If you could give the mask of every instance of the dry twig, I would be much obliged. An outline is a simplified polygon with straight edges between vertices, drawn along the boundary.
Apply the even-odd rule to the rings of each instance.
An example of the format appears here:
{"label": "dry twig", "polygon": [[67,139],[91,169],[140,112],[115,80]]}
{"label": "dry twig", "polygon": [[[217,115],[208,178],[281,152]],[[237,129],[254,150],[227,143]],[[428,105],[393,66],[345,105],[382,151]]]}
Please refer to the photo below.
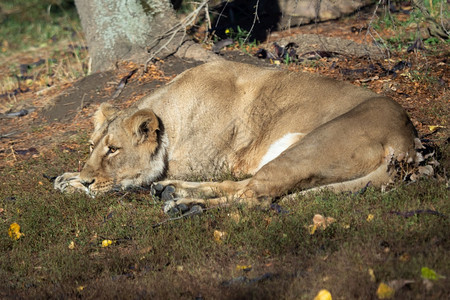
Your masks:
{"label": "dry twig", "polygon": [[255,24],[257,20],[259,21],[258,13],[259,1],[260,0],[257,0],[255,7],[255,13],[253,22],[251,27],[243,43],[245,44],[247,41],[254,28]]}
{"label": "dry twig", "polygon": [[[182,20],[156,39],[155,44],[157,44],[161,41],[167,39],[167,41],[155,51],[154,51],[150,57],[145,63],[144,73],[148,68],[148,64],[163,50],[170,44],[178,33],[182,31],[183,35],[179,47],[183,43],[186,33],[188,26],[193,25],[198,16],[201,12],[206,6],[210,0],[205,0],[199,4],[199,6]],[[151,46],[150,49],[154,48],[156,46]]]}

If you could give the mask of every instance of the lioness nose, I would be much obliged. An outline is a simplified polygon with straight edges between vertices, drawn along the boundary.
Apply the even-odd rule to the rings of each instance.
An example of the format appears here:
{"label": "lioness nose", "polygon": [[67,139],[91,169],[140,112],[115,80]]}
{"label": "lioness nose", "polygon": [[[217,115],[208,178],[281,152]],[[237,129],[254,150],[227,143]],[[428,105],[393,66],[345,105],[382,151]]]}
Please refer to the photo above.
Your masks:
{"label": "lioness nose", "polygon": [[96,181],[94,180],[96,179],[92,179],[92,180],[83,181],[81,182],[82,184],[83,185],[87,188]]}

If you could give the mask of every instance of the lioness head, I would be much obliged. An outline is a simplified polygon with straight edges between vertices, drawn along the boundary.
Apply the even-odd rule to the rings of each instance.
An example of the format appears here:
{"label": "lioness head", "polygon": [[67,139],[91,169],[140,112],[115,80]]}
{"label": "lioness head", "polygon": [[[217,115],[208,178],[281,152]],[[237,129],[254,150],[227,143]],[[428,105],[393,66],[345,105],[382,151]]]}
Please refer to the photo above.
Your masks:
{"label": "lioness head", "polygon": [[158,179],[163,173],[165,168],[166,148],[167,140],[163,135],[162,125],[156,115],[150,109],[139,110],[132,108],[122,112],[108,104],[103,103],[94,116],[94,131],[90,140],[91,154],[80,174],[80,182],[93,193],[106,191],[116,188],[124,188],[132,186],[140,186]]}

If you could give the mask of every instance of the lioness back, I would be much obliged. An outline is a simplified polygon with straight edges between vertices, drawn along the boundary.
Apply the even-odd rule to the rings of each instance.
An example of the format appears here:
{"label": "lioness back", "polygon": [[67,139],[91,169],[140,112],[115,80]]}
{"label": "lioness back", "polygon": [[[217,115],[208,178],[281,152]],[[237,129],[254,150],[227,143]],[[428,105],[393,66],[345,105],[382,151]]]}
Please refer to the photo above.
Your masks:
{"label": "lioness back", "polygon": [[416,132],[404,110],[393,100],[356,86],[313,74],[289,72],[237,63],[221,61],[202,65],[184,72],[167,85],[139,101],[127,110],[120,111],[104,103],[95,116],[95,129],[91,139],[92,153],[80,174],[67,173],[59,177],[56,187],[64,191],[67,186],[84,189],[90,193],[146,184],[165,178],[182,179],[191,174],[210,176],[226,171],[237,175],[250,174],[251,178],[239,182],[207,183],[170,182],[178,188],[201,193],[205,196],[215,197],[218,193],[249,200],[277,197],[295,191],[326,187],[336,190],[356,190],[370,182],[377,187],[391,179],[386,166],[395,155],[415,159],[414,140]]}
{"label": "lioness back", "polygon": [[[291,133],[297,133],[305,136],[318,127],[346,113],[363,102],[381,97],[370,90],[318,75],[306,73],[296,73],[270,68],[263,68],[235,62],[215,62],[202,65],[184,72],[158,93],[142,100],[138,105],[139,108],[150,108],[163,119],[168,120],[176,133],[171,140],[174,160],[185,159],[185,153],[194,153],[189,159],[190,163],[186,173],[194,171],[205,173],[214,172],[217,166],[225,167],[238,173],[253,174],[258,168],[260,159],[274,142]],[[405,122],[407,117],[402,108],[389,98],[384,98],[386,102],[400,112]]]}

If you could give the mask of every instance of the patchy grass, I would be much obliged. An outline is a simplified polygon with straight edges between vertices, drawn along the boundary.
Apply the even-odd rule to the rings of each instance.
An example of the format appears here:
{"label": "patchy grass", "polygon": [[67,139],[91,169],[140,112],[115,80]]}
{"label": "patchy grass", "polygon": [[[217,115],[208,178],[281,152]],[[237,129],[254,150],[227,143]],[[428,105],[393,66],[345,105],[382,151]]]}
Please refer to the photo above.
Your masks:
{"label": "patchy grass", "polygon": [[[399,298],[421,297],[435,299],[448,297],[450,261],[449,220],[450,206],[447,187],[435,181],[421,181],[383,194],[372,189],[361,195],[335,194],[327,192],[305,196],[280,204],[289,213],[279,213],[236,205],[210,210],[200,216],[169,222],[153,229],[153,225],[168,218],[162,213],[162,203],[156,201],[145,191],[126,194],[109,194],[93,199],[81,194],[64,195],[52,190],[51,185],[42,177],[42,173],[54,175],[62,164],[75,170],[87,154],[82,148],[68,154],[59,148],[54,150],[58,154],[52,162],[44,157],[22,162],[3,169],[0,196],[0,281],[4,283],[0,289],[1,297],[73,297],[100,298],[137,296],[159,298],[266,298],[311,299],[321,289],[326,288],[338,299],[375,298],[378,285],[383,282],[406,279],[415,281],[395,292]],[[337,220],[324,230],[318,229],[311,235],[309,226],[315,213],[332,217]],[[428,288],[421,277],[421,267],[427,267],[446,277],[432,282],[432,286]],[[15,222],[19,224],[24,235],[13,241],[8,235],[8,227]],[[444,214],[417,213],[407,218],[394,212],[402,213],[428,209]],[[222,239],[214,239],[215,230],[226,233]],[[112,240],[111,246],[102,247],[102,240]],[[374,279],[369,274],[369,270],[374,270]]]}
{"label": "patchy grass", "polygon": [[[424,180],[384,193],[371,189],[361,195],[323,193],[307,195],[280,205],[289,213],[279,213],[235,205],[209,210],[201,215],[153,226],[167,219],[162,210],[162,203],[155,201],[147,191],[103,195],[94,199],[82,194],[64,195],[53,190],[51,184],[41,174],[58,175],[62,169],[76,171],[88,155],[86,133],[77,133],[64,143],[50,150],[40,149],[38,157],[23,160],[10,151],[21,142],[15,139],[1,150],[8,154],[0,171],[0,298],[211,298],[216,299],[243,298],[312,299],[320,289],[328,289],[335,299],[376,299],[377,288],[382,282],[392,284],[394,280],[411,280],[415,281],[396,291],[395,299],[411,298],[444,299],[450,297],[450,244],[448,186],[435,180]],[[73,81],[88,72],[87,55],[73,11],[60,8],[71,1],[3,1],[0,6],[9,19],[0,14],[0,36],[3,42],[0,57],[0,94],[7,94],[0,102],[0,109],[7,109],[15,97],[7,95],[18,88],[34,92]],[[413,97],[409,110],[417,117],[416,109],[421,110],[422,133],[426,125],[447,125],[448,108],[440,91],[446,82],[448,70],[444,65],[445,54],[430,53],[442,57],[441,61],[432,60],[424,66],[416,63],[412,71],[402,76],[404,91]],[[312,218],[317,214],[335,218],[336,222],[311,234]],[[449,168],[448,136],[444,134],[439,141],[444,154],[440,160],[445,168]],[[424,266],[446,277],[431,281],[423,280],[421,272]],[[392,42],[396,49],[403,49],[414,38],[405,34]],[[13,223],[20,224],[22,235],[17,241],[10,238],[7,231]],[[332,72],[327,63],[311,61],[302,67],[323,68],[328,73]],[[50,130],[48,126],[34,124],[30,132],[36,134]],[[432,98],[426,105],[416,100],[416,94]],[[436,48],[448,53],[447,44],[440,43]],[[19,17],[30,19],[19,29]],[[370,88],[380,91],[381,83],[376,82]],[[101,247],[104,240],[113,241],[108,247]],[[202,174],[195,174],[192,179],[206,179]],[[41,65],[32,65],[41,58],[46,62]],[[430,65],[440,65],[438,74]],[[46,12],[50,2],[61,5],[52,7]],[[21,64],[27,64],[26,72],[21,72]],[[216,232],[222,233],[220,240],[214,236]],[[36,22],[35,12],[43,21]],[[17,82],[16,75],[26,77]],[[229,173],[219,179],[230,179]],[[412,88],[408,82],[418,83]],[[69,29],[60,24],[69,24]]]}

